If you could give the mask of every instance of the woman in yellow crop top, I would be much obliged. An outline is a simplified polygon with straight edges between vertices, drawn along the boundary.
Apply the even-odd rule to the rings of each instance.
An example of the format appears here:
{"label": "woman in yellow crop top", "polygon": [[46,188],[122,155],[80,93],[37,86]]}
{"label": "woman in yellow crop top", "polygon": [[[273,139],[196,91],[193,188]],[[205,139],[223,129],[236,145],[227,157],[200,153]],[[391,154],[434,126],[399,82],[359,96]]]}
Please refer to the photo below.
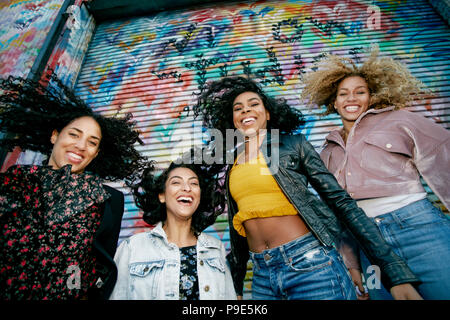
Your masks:
{"label": "woman in yellow crop top", "polygon": [[[233,218],[233,226],[240,235],[246,237],[245,227],[251,226],[256,220],[251,221],[251,219],[258,218],[280,217],[287,216],[297,216],[297,211],[280,189],[268,168],[261,153],[259,153],[257,157],[241,164],[235,163],[230,172],[229,184],[232,197],[237,203],[239,210]],[[298,223],[298,217],[288,219],[294,223]],[[306,227],[303,223],[301,227],[305,232],[301,231],[303,234],[308,231]],[[259,248],[252,243],[251,245],[257,251]],[[267,248],[269,244],[264,244],[263,249]],[[298,233],[295,229],[294,234]]]}
{"label": "woman in yellow crop top", "polygon": [[[349,229],[374,262],[381,267],[385,284],[397,299],[421,299],[411,284],[418,280],[403,261],[392,250],[383,239],[373,223],[339,185],[332,174],[326,169],[317,153],[301,134],[291,134],[304,122],[301,113],[287,105],[285,101],[272,99],[265,94],[256,82],[242,77],[223,79],[210,83],[200,96],[194,110],[196,116],[201,115],[207,127],[217,129],[223,134],[224,150],[229,153],[230,148],[226,143],[225,134],[230,133],[227,129],[234,128],[244,139],[243,146],[234,148],[235,155],[228,171],[226,184],[231,251],[227,257],[231,270],[236,291],[239,297],[243,295],[243,283],[249,258],[253,261],[252,299],[356,299],[356,294],[349,274],[336,248],[340,236],[344,231],[343,224]],[[316,197],[308,188],[309,182],[322,198]],[[283,134],[277,135],[278,131],[268,130],[277,128]]]}

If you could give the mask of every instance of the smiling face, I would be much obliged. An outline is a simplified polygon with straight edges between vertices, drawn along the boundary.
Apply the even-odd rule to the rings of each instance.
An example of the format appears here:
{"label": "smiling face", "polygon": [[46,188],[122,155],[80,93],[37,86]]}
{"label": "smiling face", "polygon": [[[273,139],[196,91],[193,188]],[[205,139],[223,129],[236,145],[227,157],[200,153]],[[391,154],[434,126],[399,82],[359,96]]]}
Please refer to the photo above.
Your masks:
{"label": "smiling face", "polygon": [[98,123],[93,118],[85,116],[76,119],[71,122],[59,132],[54,130],[51,137],[51,142],[53,146],[52,152],[49,159],[48,165],[55,169],[59,169],[68,164],[72,165],[71,173],[82,173],[92,160],[98,155],[100,142],[102,137],[101,133],[101,129]]}
{"label": "smiling face", "polygon": [[243,92],[234,99],[233,106],[233,122],[236,129],[240,130],[243,135],[249,137],[256,135],[262,129],[267,129],[267,121],[270,120],[270,114],[263,104],[262,100],[258,94],[254,92]]}
{"label": "smiling face", "polygon": [[370,97],[369,89],[366,81],[362,77],[356,76],[353,76],[343,79],[338,86],[336,99],[334,105],[335,109],[340,115],[343,122],[344,126],[352,126],[354,122],[358,119],[360,115],[368,110]]}
{"label": "smiling face", "polygon": [[189,220],[197,209],[200,203],[201,191],[198,176],[189,168],[180,167],[174,169],[169,172],[165,185],[165,191],[158,196],[161,203],[165,203],[168,219],[170,217],[183,220]]}

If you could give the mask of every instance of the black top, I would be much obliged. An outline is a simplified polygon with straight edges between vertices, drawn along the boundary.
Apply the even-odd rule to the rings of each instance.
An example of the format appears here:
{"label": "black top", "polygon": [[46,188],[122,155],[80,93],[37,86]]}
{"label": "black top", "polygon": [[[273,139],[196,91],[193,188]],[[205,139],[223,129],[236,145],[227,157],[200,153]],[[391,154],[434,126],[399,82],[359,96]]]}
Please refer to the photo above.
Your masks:
{"label": "black top", "polygon": [[180,255],[181,259],[180,268],[180,297],[179,295],[180,300],[199,300],[199,290],[197,268],[197,257],[196,246],[180,247]]}

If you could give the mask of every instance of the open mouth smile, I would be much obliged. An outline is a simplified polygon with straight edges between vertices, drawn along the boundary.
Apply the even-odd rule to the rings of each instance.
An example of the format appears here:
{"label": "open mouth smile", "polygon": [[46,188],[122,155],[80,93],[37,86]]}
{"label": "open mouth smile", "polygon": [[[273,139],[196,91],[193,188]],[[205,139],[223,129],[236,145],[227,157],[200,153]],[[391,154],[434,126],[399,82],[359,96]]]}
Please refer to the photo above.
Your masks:
{"label": "open mouth smile", "polygon": [[250,125],[256,122],[256,118],[252,117],[247,117],[249,118],[245,118],[240,122],[245,126]]}
{"label": "open mouth smile", "polygon": [[77,163],[81,163],[83,161],[84,157],[80,155],[73,152],[67,152],[67,155],[70,162]]}
{"label": "open mouth smile", "polygon": [[344,109],[348,112],[350,113],[357,112],[360,108],[360,106],[356,105],[348,105],[347,107],[346,105]]}
{"label": "open mouth smile", "polygon": [[181,196],[176,199],[177,201],[178,202],[184,205],[188,205],[192,204],[193,200],[193,198],[189,196]]}

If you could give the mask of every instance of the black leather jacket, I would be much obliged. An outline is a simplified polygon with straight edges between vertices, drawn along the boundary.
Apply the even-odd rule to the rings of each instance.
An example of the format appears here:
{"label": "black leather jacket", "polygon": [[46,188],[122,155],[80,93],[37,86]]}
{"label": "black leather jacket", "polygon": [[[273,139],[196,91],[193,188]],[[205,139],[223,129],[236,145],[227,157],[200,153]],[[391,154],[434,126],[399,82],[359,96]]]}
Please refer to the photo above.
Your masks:
{"label": "black leather jacket", "polygon": [[[297,210],[311,231],[324,246],[336,246],[346,227],[352,234],[372,263],[380,267],[381,271],[381,280],[387,288],[403,283],[416,283],[421,282],[411,271],[404,261],[396,255],[380,234],[376,226],[357,205],[345,190],[341,188],[333,175],[327,170],[320,157],[313,147],[302,134],[294,135],[272,135],[268,134],[260,147],[270,171],[281,189]],[[239,235],[234,228],[232,221],[238,210],[237,205],[233,200],[229,191],[229,166],[226,183],[229,227],[230,231],[231,252],[227,256],[233,278],[236,293],[242,296],[243,288],[243,281],[245,277],[249,256],[247,239]],[[318,192],[320,199],[308,189],[308,183]]]}

